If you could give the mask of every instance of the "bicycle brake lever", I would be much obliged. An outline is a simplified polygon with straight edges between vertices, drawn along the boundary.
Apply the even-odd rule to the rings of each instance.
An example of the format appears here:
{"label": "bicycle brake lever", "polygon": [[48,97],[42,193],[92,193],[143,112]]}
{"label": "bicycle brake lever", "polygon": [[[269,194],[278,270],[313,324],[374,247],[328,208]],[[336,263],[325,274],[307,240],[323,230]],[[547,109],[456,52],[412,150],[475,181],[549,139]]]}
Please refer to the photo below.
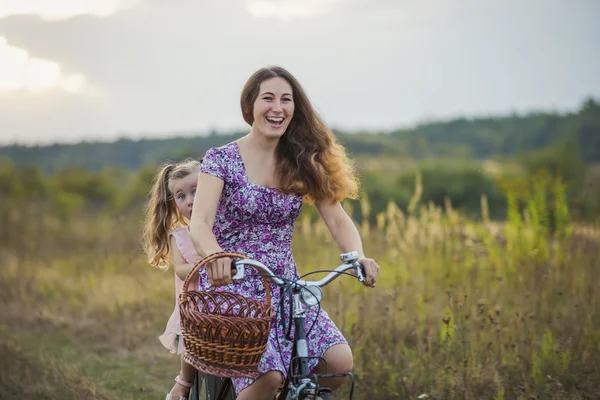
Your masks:
{"label": "bicycle brake lever", "polygon": [[237,265],[235,260],[233,260],[231,264],[231,268],[232,274],[235,272],[231,279],[234,280],[240,280],[244,278],[245,268],[244,270],[244,265]]}
{"label": "bicycle brake lever", "polygon": [[356,263],[352,263],[355,265],[356,275],[358,279],[360,282],[364,282],[365,281],[365,277],[364,266],[361,264],[357,262],[354,262]]}

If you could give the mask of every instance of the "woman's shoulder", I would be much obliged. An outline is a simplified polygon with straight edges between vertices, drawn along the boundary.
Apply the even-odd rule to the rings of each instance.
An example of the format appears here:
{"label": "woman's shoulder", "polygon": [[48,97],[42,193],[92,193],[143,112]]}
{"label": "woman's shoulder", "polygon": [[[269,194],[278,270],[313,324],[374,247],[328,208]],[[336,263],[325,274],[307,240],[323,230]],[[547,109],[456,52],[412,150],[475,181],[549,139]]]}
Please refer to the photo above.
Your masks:
{"label": "woman's shoulder", "polygon": [[228,181],[235,169],[233,168],[234,162],[237,158],[237,145],[234,141],[220,146],[210,148],[205,154],[201,167],[201,171],[212,175],[225,181]]}
{"label": "woman's shoulder", "polygon": [[219,146],[215,146],[208,149],[206,153],[205,158],[213,155],[223,157],[232,157],[236,155],[237,151],[237,145],[235,141],[230,142]]}

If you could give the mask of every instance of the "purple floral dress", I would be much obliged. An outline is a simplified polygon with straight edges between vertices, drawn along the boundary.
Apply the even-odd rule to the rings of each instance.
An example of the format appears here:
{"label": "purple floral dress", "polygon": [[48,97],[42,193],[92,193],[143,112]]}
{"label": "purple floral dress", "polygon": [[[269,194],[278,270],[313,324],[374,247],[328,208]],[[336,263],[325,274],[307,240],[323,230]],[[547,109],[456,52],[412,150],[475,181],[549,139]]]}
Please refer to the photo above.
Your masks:
{"label": "purple floral dress", "polygon": [[[201,170],[224,181],[224,186],[214,223],[213,231],[220,246],[226,251],[239,252],[263,263],[277,274],[289,279],[299,277],[292,253],[291,245],[294,223],[300,212],[302,205],[301,195],[283,193],[277,189],[260,186],[250,182],[246,174],[245,168],[236,141],[223,146],[209,149],[201,166]],[[308,313],[306,319],[307,338],[310,356],[321,356],[333,345],[347,343],[344,337],[325,311],[314,306]],[[270,333],[267,346],[259,366],[259,373],[263,374],[271,370],[280,371],[285,377],[292,353],[292,343],[286,340],[281,323],[281,316],[276,308],[277,318]],[[265,292],[262,277],[250,277],[219,289],[234,292],[265,301]],[[233,382],[236,395],[254,381],[248,378],[234,378]],[[199,286],[200,290],[210,290],[205,268],[200,272]],[[272,305],[277,308],[280,296],[279,289],[271,282]],[[312,358],[309,363],[309,369],[314,368],[318,361]]]}

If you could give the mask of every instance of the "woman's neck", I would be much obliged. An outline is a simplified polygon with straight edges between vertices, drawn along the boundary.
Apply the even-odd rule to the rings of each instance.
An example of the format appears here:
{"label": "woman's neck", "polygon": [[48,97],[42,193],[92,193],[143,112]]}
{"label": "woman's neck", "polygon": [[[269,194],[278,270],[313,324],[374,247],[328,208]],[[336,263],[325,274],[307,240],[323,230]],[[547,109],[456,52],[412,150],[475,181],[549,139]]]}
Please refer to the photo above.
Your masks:
{"label": "woman's neck", "polygon": [[253,153],[264,154],[264,155],[271,154],[271,155],[275,154],[277,146],[279,142],[279,138],[267,138],[262,135],[251,130],[249,134],[240,139],[248,149],[249,148]]}

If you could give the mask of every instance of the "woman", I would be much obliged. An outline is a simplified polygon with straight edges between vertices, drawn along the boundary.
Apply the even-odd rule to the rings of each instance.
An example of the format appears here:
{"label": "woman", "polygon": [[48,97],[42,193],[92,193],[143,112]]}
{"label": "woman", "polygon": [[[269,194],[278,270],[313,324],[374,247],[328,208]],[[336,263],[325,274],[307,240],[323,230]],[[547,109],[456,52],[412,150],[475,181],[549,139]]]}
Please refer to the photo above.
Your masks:
{"label": "woman", "polygon": [[[358,191],[357,181],[344,149],[316,113],[301,86],[289,72],[280,67],[268,67],[256,71],[246,83],[241,94],[241,108],[244,119],[251,127],[250,133],[236,141],[207,151],[198,181],[198,187],[203,187],[203,200],[194,203],[190,227],[192,241],[197,252],[202,257],[219,251],[232,251],[242,253],[267,265],[278,275],[291,279],[298,276],[291,249],[294,222],[300,212],[303,200],[314,203],[342,252],[358,251],[366,271],[365,284],[374,288],[379,269],[375,261],[364,256],[360,236],[353,222],[339,202],[348,197],[355,198]],[[280,324],[274,324],[260,366],[258,379],[233,378],[233,383],[238,399],[259,399],[272,400],[286,375],[292,351],[290,342],[286,341]],[[317,319],[308,337],[310,356],[323,356],[327,361],[329,373],[346,373],[352,370],[352,353],[345,339],[326,312],[311,309],[307,317],[308,324]],[[228,285],[220,289],[264,300],[265,291],[260,278],[248,279],[231,284],[231,260],[221,258],[200,271],[200,289]],[[323,372],[324,367],[314,359],[308,365],[315,373]],[[322,383],[333,389],[343,383],[338,379]],[[279,291],[273,289],[273,305],[278,303]]]}

